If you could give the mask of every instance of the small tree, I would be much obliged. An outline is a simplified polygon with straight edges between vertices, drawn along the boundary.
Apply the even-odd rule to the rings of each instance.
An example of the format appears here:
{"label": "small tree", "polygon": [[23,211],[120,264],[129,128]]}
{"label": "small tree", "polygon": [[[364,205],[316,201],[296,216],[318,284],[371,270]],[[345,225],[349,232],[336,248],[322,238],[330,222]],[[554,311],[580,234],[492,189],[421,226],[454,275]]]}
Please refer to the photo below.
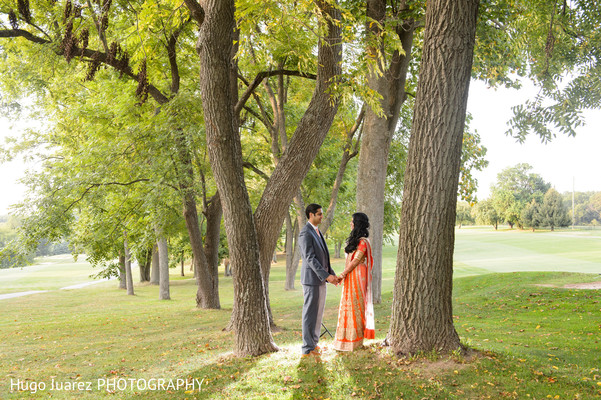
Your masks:
{"label": "small tree", "polygon": [[532,198],[532,201],[522,210],[521,217],[522,223],[526,226],[531,227],[534,233],[536,227],[540,226],[541,222],[541,218],[540,207],[536,200]]}
{"label": "small tree", "polygon": [[551,188],[545,193],[542,205],[540,209],[540,218],[543,225],[550,226],[552,231],[553,231],[556,226],[562,227],[563,226],[568,226],[570,222],[567,209],[564,205],[560,194],[555,189]]}
{"label": "small tree", "polygon": [[499,221],[499,217],[493,203],[491,199],[489,199],[478,202],[472,210],[472,214],[477,224],[492,225],[497,231]]}
{"label": "small tree", "polygon": [[463,224],[469,224],[474,223],[474,219],[471,214],[471,210],[472,208],[468,202],[462,201],[463,202],[458,202],[457,206],[456,217],[456,224],[460,229]]}

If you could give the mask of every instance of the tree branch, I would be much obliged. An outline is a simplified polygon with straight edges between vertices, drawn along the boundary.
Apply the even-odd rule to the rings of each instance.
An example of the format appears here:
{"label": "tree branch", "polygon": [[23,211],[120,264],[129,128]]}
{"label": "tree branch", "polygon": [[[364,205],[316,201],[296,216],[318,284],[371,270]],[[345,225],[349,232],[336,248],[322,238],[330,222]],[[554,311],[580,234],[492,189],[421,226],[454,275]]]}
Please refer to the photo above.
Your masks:
{"label": "tree branch", "polygon": [[315,74],[304,73],[299,71],[285,70],[275,70],[273,71],[263,71],[257,74],[257,75],[253,81],[248,87],[239,100],[235,107],[234,111],[235,115],[239,115],[240,112],[251,95],[258,85],[266,78],[279,75],[297,76],[315,80],[318,78]]}
{"label": "tree branch", "polygon": [[124,186],[128,186],[136,183],[150,181],[150,179],[145,178],[141,178],[130,182],[124,182],[126,183],[118,182],[94,183],[87,187],[79,198],[75,200],[65,209],[64,213],[67,213],[73,206],[81,201],[85,197],[88,192],[94,188],[105,186],[117,185]]}
{"label": "tree branch", "polygon": [[20,29],[11,29],[9,30],[0,30],[0,37],[11,38],[18,37],[22,37],[32,42],[42,44],[48,44],[52,43],[50,40],[44,39],[34,35],[26,30]]}
{"label": "tree branch", "polygon": [[266,180],[269,180],[269,176],[255,166],[251,163],[247,161],[244,161],[243,163],[243,167],[249,169],[250,169],[260,176]]}
{"label": "tree branch", "polygon": [[[78,54],[89,59],[90,60],[95,57],[101,63],[112,67],[121,73],[137,81],[138,79],[138,75],[133,73],[129,65],[125,65],[115,58],[109,59],[107,53],[93,50],[87,48],[83,49],[74,45],[71,51],[75,54]],[[32,42],[40,44],[52,44],[52,42],[34,35],[27,31],[20,29],[12,29],[10,30],[0,30],[0,37],[12,38],[15,37],[22,37]],[[165,104],[170,100],[157,87],[149,83],[148,92],[160,105]],[[64,51],[56,47],[55,52],[57,55],[64,56]]]}
{"label": "tree branch", "polygon": [[191,17],[198,23],[198,26],[201,26],[204,21],[205,14],[204,10],[200,4],[195,0],[184,0],[184,2],[190,12]]}

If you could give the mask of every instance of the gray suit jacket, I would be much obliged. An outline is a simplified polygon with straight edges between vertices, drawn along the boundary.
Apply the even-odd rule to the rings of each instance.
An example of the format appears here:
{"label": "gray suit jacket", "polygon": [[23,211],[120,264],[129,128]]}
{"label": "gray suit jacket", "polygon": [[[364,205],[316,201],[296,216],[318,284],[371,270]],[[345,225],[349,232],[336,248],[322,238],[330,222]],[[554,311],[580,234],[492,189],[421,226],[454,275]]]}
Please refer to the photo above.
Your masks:
{"label": "gray suit jacket", "polygon": [[326,243],[319,236],[311,224],[307,223],[301,231],[299,235],[299,244],[302,256],[301,279],[301,284],[306,285],[320,285],[326,280],[329,275],[336,275],[331,267],[329,253]]}

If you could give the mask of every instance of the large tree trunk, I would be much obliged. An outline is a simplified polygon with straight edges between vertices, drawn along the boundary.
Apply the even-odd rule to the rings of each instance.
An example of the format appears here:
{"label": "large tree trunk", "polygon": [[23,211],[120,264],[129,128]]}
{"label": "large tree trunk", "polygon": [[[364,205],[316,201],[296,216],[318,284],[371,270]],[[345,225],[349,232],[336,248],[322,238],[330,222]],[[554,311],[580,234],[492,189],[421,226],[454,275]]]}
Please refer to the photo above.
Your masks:
{"label": "large tree trunk", "polygon": [[151,265],[150,284],[155,285],[159,285],[160,279],[159,257],[158,252],[158,247],[155,243],[152,248],[152,260]]}
{"label": "large tree trunk", "polygon": [[[286,213],[293,198],[297,194],[301,184],[318,152],[328,132],[337,111],[338,100],[330,92],[331,86],[341,73],[342,51],[340,26],[334,22],[340,20],[340,11],[329,3],[316,1],[323,15],[320,23],[326,24],[327,36],[320,38],[318,48],[318,65],[316,86],[310,103],[299,123],[284,154],[279,161],[266,186],[255,213],[255,220],[259,243],[261,259],[261,270],[264,282],[268,283],[271,261]],[[269,299],[268,284],[265,284],[266,298]]]}
{"label": "large tree trunk", "polygon": [[259,250],[252,211],[243,175],[241,144],[239,134],[235,128],[230,69],[232,44],[235,25],[234,14],[234,0],[208,0],[203,2],[204,10],[199,10],[196,4],[188,0],[185,2],[195,13],[195,19],[201,24],[197,48],[201,63],[200,76],[200,87],[206,127],[207,145],[211,165],[222,202],[231,261],[233,267],[234,307],[232,314],[232,322],[235,340],[234,353],[239,356],[258,355],[277,350],[270,331],[264,287],[260,269]]}
{"label": "large tree trunk", "polygon": [[[405,55],[395,52],[388,67],[371,65],[367,81],[369,88],[382,96],[380,103],[383,114],[379,116],[371,107],[367,107],[357,175],[357,210],[368,215],[370,222],[370,238],[374,263],[372,285],[374,302],[381,303],[383,229],[384,225],[384,204],[389,151],[393,135],[396,129],[401,107],[406,97],[405,86],[413,42],[414,24],[412,20],[407,20],[397,32],[402,43]],[[375,20],[385,25],[386,11],[386,0],[368,0],[367,5],[368,21]],[[367,31],[371,42],[377,42],[382,30],[378,24],[368,23]],[[384,54],[382,46],[378,48],[368,46],[367,53],[377,61],[380,53]],[[407,7],[403,3],[402,8]]]}
{"label": "large tree trunk", "polygon": [[478,0],[451,2],[443,0],[430,0],[427,7],[424,44],[405,180],[400,236],[391,320],[387,341],[396,353],[411,354],[420,351],[433,351],[447,352],[460,348],[460,341],[453,324],[452,307],[452,287],[454,236],[458,182],[461,162],[461,151],[477,18]]}
{"label": "large tree trunk", "polygon": [[157,243],[160,275],[159,282],[159,300],[170,300],[169,275],[168,250],[167,240],[160,234]]}

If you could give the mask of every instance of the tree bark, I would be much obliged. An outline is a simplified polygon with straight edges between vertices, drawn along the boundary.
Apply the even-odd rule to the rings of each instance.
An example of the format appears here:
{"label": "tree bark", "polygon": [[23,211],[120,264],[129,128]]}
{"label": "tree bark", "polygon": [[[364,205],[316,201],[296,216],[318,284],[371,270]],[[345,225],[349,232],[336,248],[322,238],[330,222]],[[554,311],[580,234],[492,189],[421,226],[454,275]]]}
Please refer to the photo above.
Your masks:
{"label": "tree bark", "polygon": [[335,258],[341,258],[341,251],[343,243],[343,242],[339,241],[341,242],[336,241],[338,242],[335,242]]}
{"label": "tree bark", "polygon": [[218,278],[211,273],[205,252],[199,222],[195,196],[191,189],[186,189],[184,196],[184,215],[193,253],[193,259],[196,275],[197,289],[196,302],[198,308],[215,309],[220,309],[220,304],[216,281]]}
{"label": "tree bark", "polygon": [[[381,65],[372,65],[368,74],[367,84],[370,88],[382,96],[380,103],[383,115],[379,115],[369,106],[366,111],[363,137],[360,151],[357,178],[357,210],[368,215],[370,222],[370,240],[372,245],[373,267],[373,277],[372,281],[373,299],[375,303],[381,303],[382,265],[382,254],[384,223],[384,204],[389,151],[393,135],[396,129],[401,107],[406,98],[405,85],[413,43],[414,25],[413,20],[408,20],[397,31],[405,54],[395,51],[388,67]],[[367,17],[384,25],[386,17],[386,0],[367,0]],[[368,23],[366,30],[370,41],[378,43],[382,28],[376,24]],[[378,47],[368,45],[367,53],[377,61],[383,51],[382,44]],[[405,9],[406,3],[400,7]]]}
{"label": "tree bark", "polygon": [[159,282],[159,300],[170,300],[169,275],[168,250],[167,241],[161,234],[157,242],[160,275]]}
{"label": "tree bark", "polygon": [[119,273],[119,289],[123,289],[126,290],[127,288],[127,284],[125,270],[125,256],[121,251],[119,254],[119,263],[118,267]]}
{"label": "tree bark", "polygon": [[458,184],[461,160],[461,150],[476,28],[478,0],[468,0],[460,2],[448,2],[444,0],[430,0],[427,7],[424,43],[405,181],[399,247],[397,261],[391,321],[387,341],[395,353],[411,354],[421,351],[449,352],[460,348],[459,338],[453,324],[452,303],[454,232]]}
{"label": "tree bark", "polygon": [[232,77],[230,73],[231,55],[235,25],[234,12],[235,8],[233,0],[207,0],[203,2],[204,14],[202,21],[197,19],[200,25],[197,49],[201,63],[200,76],[200,87],[206,127],[207,146],[211,165],[222,203],[231,261],[233,267],[234,307],[231,320],[234,332],[234,353],[239,356],[258,355],[277,350],[270,331],[264,287],[260,269],[259,250],[252,211],[243,173],[241,145],[233,108],[234,100],[232,96]]}
{"label": "tree bark", "polygon": [[152,254],[151,271],[150,284],[155,285],[159,285],[160,279],[159,257],[158,252],[158,247],[155,243],[152,248]]}
{"label": "tree bark", "polygon": [[298,245],[298,237],[301,229],[306,225],[307,221],[305,213],[305,206],[300,189],[294,199],[295,207],[297,216],[295,224],[294,239],[293,253],[289,264],[287,258],[286,273],[286,283],[285,290],[294,290],[295,277],[298,269],[301,256],[300,249]]}
{"label": "tree bark", "polygon": [[152,247],[149,247],[145,253],[142,259],[138,261],[140,273],[140,282],[146,282],[150,281],[150,274],[152,259]]}
{"label": "tree bark", "polygon": [[286,242],[285,246],[286,258],[286,271],[285,290],[295,290],[294,284],[295,276],[296,270],[293,275],[290,269],[294,255],[294,240],[296,228],[296,225],[292,223],[289,213],[286,217]]}
{"label": "tree bark", "polygon": [[128,245],[126,237],[124,240],[125,268],[125,272],[127,285],[127,295],[134,295],[133,279],[131,267],[131,254]]}
{"label": "tree bark", "polygon": [[[219,290],[218,288],[219,242],[222,214],[222,207],[218,191],[205,206],[205,215],[207,223],[205,238],[204,249],[208,271],[211,278],[210,281],[211,286],[206,289],[206,293],[212,297],[211,299],[202,297],[201,286],[197,278],[198,288],[196,301],[198,307],[207,308],[220,308]],[[211,304],[212,307],[203,306],[203,304]]]}

